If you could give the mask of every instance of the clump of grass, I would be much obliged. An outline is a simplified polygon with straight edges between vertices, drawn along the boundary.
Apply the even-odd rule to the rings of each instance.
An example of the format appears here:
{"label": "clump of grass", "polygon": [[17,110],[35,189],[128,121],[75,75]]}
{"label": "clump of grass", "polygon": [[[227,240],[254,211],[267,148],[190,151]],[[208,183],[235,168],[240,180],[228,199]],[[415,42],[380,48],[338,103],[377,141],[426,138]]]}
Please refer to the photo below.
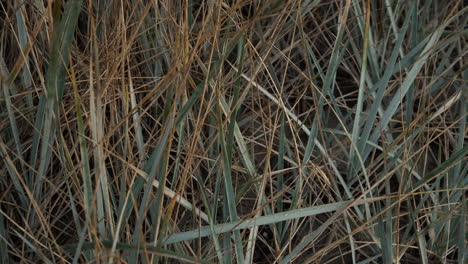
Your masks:
{"label": "clump of grass", "polygon": [[287,1],[277,0],[255,1],[80,1],[13,1],[0,2],[0,160],[0,263],[419,263],[465,263],[466,253],[467,133],[466,7],[459,1]]}

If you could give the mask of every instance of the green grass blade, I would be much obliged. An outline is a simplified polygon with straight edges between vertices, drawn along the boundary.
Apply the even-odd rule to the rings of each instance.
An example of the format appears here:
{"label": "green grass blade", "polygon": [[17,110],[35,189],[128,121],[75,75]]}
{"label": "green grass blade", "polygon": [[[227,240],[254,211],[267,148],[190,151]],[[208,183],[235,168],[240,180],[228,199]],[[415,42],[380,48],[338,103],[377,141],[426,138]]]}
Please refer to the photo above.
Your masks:
{"label": "green grass blade", "polygon": [[[365,92],[365,77],[367,73],[367,59],[369,43],[370,17],[370,11],[369,9],[366,16],[365,29],[362,61],[362,65],[360,79],[356,109],[354,119],[353,127],[351,137],[351,141],[352,145],[350,149],[349,156],[349,160],[351,161],[355,160],[355,148],[354,146],[358,141],[360,133],[361,121],[361,115],[362,115]],[[349,170],[352,178],[355,175],[358,168],[357,164],[352,162],[348,164],[350,166]],[[368,7],[370,7],[370,2],[368,2]],[[365,170],[364,166],[362,169]]]}
{"label": "green grass blade", "polygon": [[[219,114],[218,114],[220,122],[219,129],[219,135],[221,143],[221,147],[223,155],[223,173],[225,193],[226,194],[225,203],[228,207],[229,216],[232,221],[236,221],[238,219],[236,205],[234,190],[234,186],[232,181],[231,172],[232,144],[232,140],[227,140],[225,135],[226,133],[221,122],[221,110],[218,110]],[[244,257],[241,241],[240,234],[238,231],[234,232],[234,236],[236,252],[236,258],[238,262],[243,263]]]}
{"label": "green grass blade", "polygon": [[24,187],[23,186],[24,180],[21,179],[21,175],[14,164],[8,153],[2,138],[0,138],[0,156],[2,159],[4,164],[7,171],[10,176],[11,180],[23,207],[26,208],[29,206],[29,201],[24,191]]}
{"label": "green grass blade", "polygon": [[[172,251],[160,248],[149,246],[145,246],[144,250],[153,254],[170,258],[175,260],[182,261],[182,263],[208,263],[208,262],[189,256],[185,255]],[[81,245],[75,244],[69,244],[62,246],[66,250],[72,250],[80,246],[82,251],[87,251],[92,250],[96,247],[96,242],[84,241]],[[139,250],[139,248],[127,243],[119,242],[116,249],[124,251],[130,251],[130,252]],[[112,241],[105,240],[98,243],[102,244],[105,248],[111,248],[112,244]]]}
{"label": "green grass blade", "polygon": [[[53,137],[55,129],[53,119],[59,117],[58,105],[61,101],[64,92],[65,74],[65,69],[68,64],[69,51],[72,44],[73,36],[83,0],[75,0],[67,2],[64,11],[63,19],[56,29],[52,42],[51,54],[46,79],[46,96],[42,96],[41,100],[45,106],[45,110],[40,108],[37,113],[36,120],[41,121],[41,128],[35,133],[42,133],[42,138],[41,142],[40,155],[41,159],[36,180],[34,195],[36,199],[39,199],[40,193],[50,158],[51,151],[50,147],[53,143]],[[39,140],[34,143],[39,145]]]}
{"label": "green grass blade", "polygon": [[31,250],[39,256],[44,263],[50,264],[54,263],[48,258],[47,258],[40,248],[36,247],[33,243],[34,242],[30,241],[24,236],[18,233],[16,233],[16,236],[18,236]]}
{"label": "green grass blade", "polygon": [[[8,264],[10,263],[9,259],[8,248],[8,241],[9,241],[5,226],[5,220],[3,214],[3,212],[0,212],[0,257],[1,263]],[[0,209],[1,211],[1,207]]]}
{"label": "green grass blade", "polygon": [[[32,85],[30,68],[29,67],[29,56],[24,54],[25,49],[28,42],[28,33],[25,21],[24,14],[26,12],[23,1],[16,0],[15,3],[15,9],[17,10],[15,14],[17,21],[18,40],[22,51],[22,56],[26,56],[24,59],[24,66],[22,76],[22,82],[24,89],[29,90]],[[33,107],[32,96],[28,92],[27,99],[27,103],[29,107]]]}
{"label": "green grass blade", "polygon": [[[266,216],[262,216],[251,219],[239,220],[223,224],[215,225],[214,230],[215,234],[219,234],[249,228],[256,226],[268,225],[284,221],[310,216],[346,209],[353,201],[345,201],[343,202],[339,202],[316,206],[288,211]],[[163,241],[165,245],[167,245],[183,241],[195,239],[201,237],[205,237],[211,235],[211,228],[208,226],[204,226],[198,229],[181,233],[173,234]],[[369,199],[355,202],[357,204],[362,204],[375,201],[375,199]]]}
{"label": "green grass blade", "polygon": [[82,100],[79,94],[74,72],[72,68],[72,81],[74,90],[74,94],[76,114],[77,122],[79,143],[80,149],[81,160],[82,178],[83,182],[84,204],[84,209],[87,216],[91,219],[93,218],[93,205],[92,207],[93,199],[93,195],[92,178],[90,166],[89,161],[89,156],[87,143],[85,135],[85,129],[82,110],[81,108]]}
{"label": "green grass blade", "polygon": [[399,53],[403,43],[410,20],[411,16],[407,16],[399,34],[389,60],[388,65],[384,74],[382,78],[378,81],[373,89],[377,93],[374,97],[374,101],[368,113],[363,131],[360,137],[358,147],[360,154],[365,162],[366,158],[363,154],[367,141],[375,122],[380,105],[381,107],[382,100],[386,90],[387,85],[393,73]]}
{"label": "green grass blade", "polygon": [[19,157],[22,170],[25,171],[25,168],[23,162],[24,161],[23,154],[23,150],[19,136],[19,132],[14,111],[13,106],[11,99],[10,89],[15,90],[14,86],[8,87],[7,84],[3,80],[8,80],[9,76],[8,70],[3,57],[0,56],[0,73],[2,76],[2,80],[0,85],[2,88],[3,94],[3,98],[5,101],[8,117],[10,124],[11,131],[13,136],[18,157]]}

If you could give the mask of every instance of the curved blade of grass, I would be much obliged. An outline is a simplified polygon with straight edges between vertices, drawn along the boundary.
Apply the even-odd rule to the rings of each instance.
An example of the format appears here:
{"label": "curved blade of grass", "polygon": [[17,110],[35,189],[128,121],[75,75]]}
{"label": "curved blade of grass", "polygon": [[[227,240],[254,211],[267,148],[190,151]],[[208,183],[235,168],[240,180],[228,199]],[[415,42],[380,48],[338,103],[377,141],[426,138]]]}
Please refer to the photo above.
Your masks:
{"label": "curved blade of grass", "polygon": [[467,253],[466,238],[466,230],[465,219],[467,203],[462,201],[462,204],[460,212],[460,216],[457,217],[459,230],[458,230],[456,238],[457,239],[458,253],[458,263],[465,263],[467,256],[466,251]]}
{"label": "curved blade of grass", "polygon": [[[195,258],[190,256],[185,255],[172,251],[160,248],[150,246],[146,246],[143,248],[136,247],[133,245],[126,243],[120,242],[115,246],[119,250],[130,252],[135,251],[144,250],[149,253],[170,258],[175,260],[182,261],[185,263],[208,263],[208,262],[201,260]],[[94,250],[97,242],[86,241],[81,244],[81,251],[87,251]],[[98,242],[105,247],[109,249],[113,246],[113,241],[106,240]],[[62,246],[62,248],[69,251],[75,249],[80,245],[76,244],[69,244]]]}
{"label": "curved blade of grass", "polygon": [[17,170],[17,169],[7,152],[7,150],[4,143],[2,138],[0,138],[0,157],[1,157],[10,177],[14,187],[16,190],[22,205],[26,208],[29,206],[29,200],[25,197],[27,197],[24,191],[23,187],[21,183],[25,181],[20,180],[21,175]]}
{"label": "curved blade of grass", "polygon": [[82,111],[81,107],[82,101],[78,91],[75,75],[74,69],[72,67],[71,72],[71,79],[74,90],[75,105],[77,122],[79,142],[81,159],[82,174],[83,184],[84,202],[84,206],[85,214],[92,219],[92,210],[93,192],[91,170],[90,170],[88,149],[85,134],[85,130]]}
{"label": "curved blade of grass", "polygon": [[[139,111],[135,110],[132,115],[134,124],[134,129],[136,134],[136,138],[138,151],[140,158],[142,161],[145,157],[145,155],[143,137],[142,128],[141,128]],[[131,76],[131,71],[128,71],[129,88],[130,100],[132,109],[136,109],[137,105],[135,93],[133,86],[133,82]]]}
{"label": "curved blade of grass", "polygon": [[[365,77],[367,73],[367,58],[369,42],[370,18],[370,10],[367,10],[366,16],[363,51],[361,71],[360,81],[358,91],[358,97],[354,119],[353,127],[351,137],[351,141],[353,145],[357,143],[360,134],[361,120],[361,116],[363,108],[365,89]],[[357,164],[350,162],[348,164],[351,175],[353,178],[358,169]],[[355,149],[352,145],[349,152],[349,160],[352,161],[355,159]],[[368,7],[370,7],[370,3],[368,0]],[[364,170],[367,168],[363,167],[361,168]],[[356,154],[359,155],[359,153]]]}
{"label": "curved blade of grass", "polygon": [[[223,127],[221,115],[222,112],[220,108],[218,111],[219,123],[219,134],[222,152],[223,154],[223,166],[224,184],[226,196],[225,204],[229,207],[228,208],[230,219],[234,220],[234,221],[238,219],[236,202],[234,198],[235,197],[232,179],[231,173],[232,155],[232,145],[233,135],[232,135],[226,139],[225,132]],[[239,263],[243,263],[244,259],[244,256],[241,242],[240,233],[235,231],[234,233],[234,237],[236,252],[236,258]],[[221,105],[221,101],[219,104]]]}
{"label": "curved blade of grass", "polygon": [[73,264],[77,264],[80,262],[78,262],[80,255],[83,255],[83,253],[87,253],[82,250],[85,239],[87,231],[87,226],[84,226],[84,227],[80,234],[79,235],[79,240],[75,247],[75,253],[73,259]]}
{"label": "curved blade of grass", "polygon": [[[367,28],[370,25],[367,21],[367,16],[372,16],[373,9],[367,8],[366,7],[365,12],[362,12],[361,3],[364,1],[353,0],[353,7],[360,30],[361,34],[368,43],[366,48],[363,48],[363,51],[369,53],[365,55],[368,57],[369,62],[366,62],[366,57],[359,58],[361,61],[361,67],[365,64],[370,64],[369,71],[371,71],[375,77],[380,75],[380,68],[378,62],[378,51],[376,51],[376,45],[374,40],[375,32],[374,34],[375,29],[371,27]],[[361,81],[363,77],[364,78],[369,79],[369,76],[367,72],[364,72],[364,76],[361,76]],[[359,54],[356,54],[357,58]],[[361,70],[361,75],[363,72]],[[366,4],[362,4],[363,6]],[[366,18],[366,20],[363,19]]]}
{"label": "curved blade of grass", "polygon": [[5,227],[5,222],[4,218],[3,213],[0,213],[0,259],[1,263],[7,264],[11,263],[9,261],[8,247],[7,244],[9,240],[7,237],[7,233]]}
{"label": "curved blade of grass", "polygon": [[[34,197],[39,200],[40,193],[51,155],[51,151],[50,146],[53,142],[53,136],[55,132],[55,128],[52,121],[59,116],[58,105],[60,104],[64,91],[65,73],[65,69],[68,63],[69,51],[72,41],[78,17],[81,10],[82,0],[73,0],[67,2],[64,10],[64,14],[59,25],[55,27],[52,44],[50,59],[46,77],[46,89],[48,90],[43,93],[47,96],[41,96],[39,109],[36,116],[36,124],[40,123],[35,132],[37,138],[41,138],[40,145],[41,143],[40,155],[41,159],[35,184],[35,188]],[[33,141],[33,149],[37,149],[40,140]],[[37,157],[34,155],[32,165],[35,165]],[[42,132],[42,137],[38,135]]]}
{"label": "curved blade of grass", "polygon": [[[467,255],[461,252],[467,252],[467,247],[465,242],[466,238],[466,226],[464,222],[466,218],[467,208],[467,202],[461,198],[462,207],[459,216],[455,217],[457,222],[460,229],[456,235],[458,250],[458,263],[465,263]],[[462,100],[460,104],[460,113],[463,117],[460,122],[457,146],[458,149],[462,149],[465,144],[465,135],[467,119],[468,105],[467,107],[468,98],[468,94],[467,89],[461,88],[461,92]],[[453,172],[454,179],[453,186],[456,187],[466,187],[466,182],[468,177],[466,177],[466,167],[467,162],[468,161],[464,160],[454,167]],[[463,73],[464,80],[468,79],[468,71],[465,70]],[[464,167],[465,173],[463,173],[462,169]],[[465,178],[465,182],[462,181],[463,177]]]}
{"label": "curved blade of grass", "polygon": [[[348,179],[353,179],[357,173],[360,166],[365,177],[365,178],[368,189],[371,189],[370,182],[364,163],[358,153],[356,153],[360,161],[356,162],[352,162],[355,160],[355,151],[357,151],[356,145],[360,132],[361,122],[361,116],[365,94],[365,84],[367,73],[369,44],[373,42],[370,33],[370,16],[371,12],[370,5],[370,1],[368,0],[366,8],[365,21],[363,26],[361,23],[361,29],[364,28],[363,53],[361,64],[360,80],[358,90],[358,98],[355,112],[352,132],[351,137],[351,146],[349,151],[348,174]],[[352,235],[350,235],[351,253],[353,263],[356,263],[355,243]],[[374,55],[369,60],[374,64],[373,67],[374,71],[378,72],[377,62]],[[366,203],[365,207],[367,220],[371,218],[370,209]],[[347,231],[351,233],[349,222],[347,217],[345,217]],[[355,3],[354,7],[360,10],[360,5]],[[359,15],[360,20],[363,18]],[[375,50],[372,48],[371,52]]]}
{"label": "curved blade of grass", "polygon": [[178,124],[185,119],[187,114],[195,104],[199,101],[204,89],[204,85],[203,84],[199,84],[188,101],[187,102],[181,109],[179,112],[176,122],[176,125],[180,125]]}
{"label": "curved blade of grass", "polygon": [[[214,226],[214,230],[215,234],[219,234],[249,228],[256,226],[268,225],[284,221],[330,212],[346,209],[349,205],[353,203],[357,205],[368,203],[384,199],[386,198],[374,198],[372,199],[365,199],[358,201],[349,201],[339,202],[304,208],[293,210],[286,212],[282,212],[271,215],[261,216],[254,218],[234,221],[227,223]],[[164,246],[182,241],[190,240],[211,235],[211,227],[207,226],[202,226],[200,229],[174,234],[170,236],[164,241]]]}
{"label": "curved blade of grass", "polygon": [[[31,75],[29,67],[29,59],[28,54],[24,54],[28,40],[28,34],[26,25],[23,13],[25,14],[24,1],[19,0],[15,0],[15,6],[16,12],[15,14],[17,21],[18,40],[22,51],[22,56],[26,56],[24,59],[24,66],[22,76],[22,81],[24,89],[30,89],[32,84],[31,79]],[[32,107],[33,103],[32,101],[32,97],[29,92],[26,96],[27,102],[29,107]]]}
{"label": "curved blade of grass", "polygon": [[19,158],[22,170],[25,171],[25,168],[23,164],[24,159],[23,156],[23,152],[20,139],[19,137],[19,133],[11,99],[10,89],[15,90],[13,83],[9,88],[4,80],[8,80],[9,76],[8,70],[3,57],[0,56],[0,72],[2,79],[0,85],[2,88],[3,94],[3,98],[5,101],[6,106],[8,115],[8,118],[10,122],[10,127],[15,143],[17,154]]}
{"label": "curved blade of grass", "polygon": [[[337,29],[337,35],[334,44],[331,56],[326,73],[325,78],[322,89],[325,96],[332,96],[334,87],[333,83],[335,82],[336,75],[341,57],[344,52],[346,48],[346,42],[344,43],[342,41],[346,26],[348,16],[351,4],[351,0],[347,0],[343,8],[343,12],[340,16],[340,20]],[[322,95],[319,98],[318,114],[320,115],[323,110],[323,104],[325,99]],[[315,119],[313,126],[311,130],[315,130],[317,125]]]}

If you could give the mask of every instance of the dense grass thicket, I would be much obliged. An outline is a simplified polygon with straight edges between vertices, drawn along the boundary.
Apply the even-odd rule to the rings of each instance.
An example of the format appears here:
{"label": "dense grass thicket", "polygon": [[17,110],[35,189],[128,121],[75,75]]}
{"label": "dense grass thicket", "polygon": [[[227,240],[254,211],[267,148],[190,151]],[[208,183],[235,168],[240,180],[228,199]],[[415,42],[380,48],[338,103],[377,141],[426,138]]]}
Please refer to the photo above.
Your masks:
{"label": "dense grass thicket", "polygon": [[356,263],[467,263],[468,150],[467,141],[468,74],[467,63],[468,9],[461,0],[112,0],[6,0],[0,2],[0,263]]}

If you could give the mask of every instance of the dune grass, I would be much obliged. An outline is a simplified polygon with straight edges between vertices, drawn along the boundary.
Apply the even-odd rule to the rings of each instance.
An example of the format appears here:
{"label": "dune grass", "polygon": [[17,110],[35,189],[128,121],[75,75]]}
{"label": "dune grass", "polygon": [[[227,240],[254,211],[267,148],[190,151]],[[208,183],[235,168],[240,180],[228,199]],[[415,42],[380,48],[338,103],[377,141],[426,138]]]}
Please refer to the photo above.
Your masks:
{"label": "dune grass", "polygon": [[304,0],[300,1],[260,0],[64,1],[13,0],[0,3],[0,263],[425,263],[465,263],[467,259],[467,206],[468,176],[467,155],[467,59],[468,8],[460,1],[345,0],[341,1]]}

